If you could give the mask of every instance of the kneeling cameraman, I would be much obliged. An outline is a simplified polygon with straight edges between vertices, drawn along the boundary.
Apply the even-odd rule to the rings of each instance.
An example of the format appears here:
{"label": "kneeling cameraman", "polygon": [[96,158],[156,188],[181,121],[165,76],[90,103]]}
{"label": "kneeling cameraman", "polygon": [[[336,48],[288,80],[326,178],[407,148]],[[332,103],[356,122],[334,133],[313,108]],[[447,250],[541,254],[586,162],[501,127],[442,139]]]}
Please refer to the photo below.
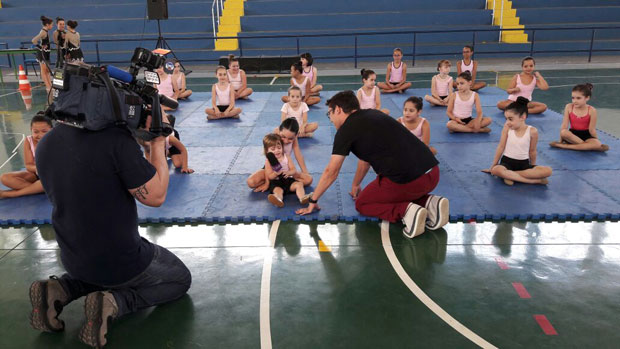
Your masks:
{"label": "kneeling cameraman", "polygon": [[164,203],[169,182],[169,170],[165,155],[165,138],[161,135],[151,140],[150,160],[146,161],[130,130],[125,127],[112,126],[96,131],[74,127],[61,123],[46,135],[37,146],[36,163],[43,187],[53,206],[52,222],[60,249],[62,262],[67,272],[59,278],[53,276],[48,280],[35,281],[29,290],[32,306],[31,323],[34,328],[42,331],[55,332],[64,330],[64,322],[58,318],[64,306],[86,294],[85,305],[86,320],[78,335],[81,341],[94,347],[105,346],[109,321],[141,309],[175,300],[185,295],[191,284],[191,273],[182,261],[168,250],[141,238],[138,232],[138,217],[135,199],[148,206],[160,206]]}

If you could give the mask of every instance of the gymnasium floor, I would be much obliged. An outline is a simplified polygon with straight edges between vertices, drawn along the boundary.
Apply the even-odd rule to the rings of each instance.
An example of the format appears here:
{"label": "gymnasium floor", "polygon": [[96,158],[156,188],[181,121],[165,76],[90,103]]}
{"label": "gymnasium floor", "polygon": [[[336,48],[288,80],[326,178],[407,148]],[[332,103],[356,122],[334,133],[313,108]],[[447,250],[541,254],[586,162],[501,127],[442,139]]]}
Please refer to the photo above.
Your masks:
{"label": "gymnasium floor", "polygon": [[[618,289],[620,282],[620,225],[616,222],[543,222],[455,223],[412,240],[403,237],[398,226],[373,222],[353,223],[305,223],[275,222],[261,224],[168,226],[152,225],[141,227],[141,234],[179,255],[193,273],[193,284],[188,296],[175,303],[143,311],[115,322],[108,337],[110,347],[225,348],[291,348],[316,348],[477,347],[612,347],[620,339]],[[62,334],[41,334],[28,327],[30,307],[26,289],[33,280],[62,272],[52,227],[42,226],[0,228],[0,348],[42,347],[82,347],[76,337],[83,318],[82,302],[76,301],[62,312],[68,329]],[[620,109],[615,90],[620,72],[617,68],[542,72],[552,87],[549,91],[535,91],[535,97],[559,112],[570,99],[570,90],[575,83],[589,81],[596,85],[591,103],[599,109],[599,128],[619,138],[620,128],[615,120]],[[21,152],[10,158],[22,134],[28,134],[30,112],[26,113],[19,94],[11,94],[17,85],[6,84],[0,91],[0,132],[4,133],[0,145],[0,173],[22,168]],[[320,78],[326,90],[357,89],[360,85],[358,76]],[[287,78],[262,77],[248,81],[256,91],[285,91]],[[512,74],[484,72],[478,77],[503,88]],[[190,79],[188,83],[194,91],[208,91],[214,79]],[[428,87],[431,74],[416,74],[413,87]],[[44,97],[40,87],[34,90],[34,111],[40,109]]]}

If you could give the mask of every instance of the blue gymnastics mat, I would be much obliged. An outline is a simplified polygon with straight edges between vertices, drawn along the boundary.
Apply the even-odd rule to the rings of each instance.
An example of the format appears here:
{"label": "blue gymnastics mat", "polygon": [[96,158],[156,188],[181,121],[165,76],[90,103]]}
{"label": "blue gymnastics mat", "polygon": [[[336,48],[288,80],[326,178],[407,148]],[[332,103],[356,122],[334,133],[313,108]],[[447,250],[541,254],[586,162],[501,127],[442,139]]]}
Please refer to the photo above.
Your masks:
{"label": "blue gymnastics mat", "polygon": [[[518,220],[618,220],[620,212],[620,140],[600,131],[600,141],[610,145],[610,151],[603,153],[560,150],[548,147],[548,142],[558,139],[562,115],[552,111],[530,116],[528,123],[539,130],[538,164],[550,166],[555,170],[548,186],[524,185],[505,186],[502,181],[479,171],[490,166],[504,122],[503,113],[495,108],[497,101],[507,98],[505,91],[492,87],[480,91],[483,113],[493,119],[491,134],[450,134],[446,128],[446,108],[429,106],[425,101],[423,114],[431,124],[431,144],[438,150],[441,172],[440,183],[434,192],[449,198],[451,203],[451,221]],[[294,195],[285,197],[285,208],[278,209],[267,202],[265,193],[253,193],[244,182],[249,175],[263,166],[262,137],[279,125],[282,92],[256,92],[249,99],[236,102],[243,112],[239,120],[207,121],[203,110],[211,105],[210,93],[196,93],[174,113],[181,139],[189,150],[189,165],[197,172],[186,176],[171,167],[171,176],[167,199],[162,207],[155,209],[138,204],[140,222],[244,222],[284,220],[350,221],[375,219],[359,215],[349,194],[357,160],[352,154],[346,159],[338,179],[320,200],[321,211],[307,216],[298,216],[293,212],[301,206]],[[323,103],[310,108],[309,119],[320,124],[313,138],[299,140],[308,167],[316,184],[330,157],[335,129],[325,115],[327,109],[323,102],[337,92],[322,92]],[[51,207],[44,194],[14,199],[0,200],[0,225],[39,224],[50,222]],[[382,95],[382,101],[394,117],[399,116],[404,102],[410,95],[423,96],[429,93],[429,89],[412,89],[401,95]],[[364,185],[374,179],[375,175],[371,170],[364,181]]]}

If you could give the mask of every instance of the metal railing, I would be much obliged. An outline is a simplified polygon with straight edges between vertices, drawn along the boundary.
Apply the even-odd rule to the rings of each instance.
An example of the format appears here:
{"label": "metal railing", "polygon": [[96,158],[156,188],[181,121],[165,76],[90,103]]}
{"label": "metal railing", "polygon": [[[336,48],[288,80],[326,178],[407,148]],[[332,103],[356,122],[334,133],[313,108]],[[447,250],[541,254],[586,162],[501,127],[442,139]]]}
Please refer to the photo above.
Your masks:
{"label": "metal railing", "polygon": [[223,1],[225,0],[213,0],[212,7],[211,6],[212,18],[213,34],[214,46],[217,39],[217,32],[219,29],[221,13],[223,12]]}
{"label": "metal railing", "polygon": [[[524,31],[532,34],[528,49],[514,50],[508,49],[517,45],[521,46],[526,44],[499,44],[507,49],[490,51],[476,50],[476,56],[498,54],[520,54],[532,56],[541,53],[547,54],[576,53],[587,53],[590,63],[594,52],[620,52],[620,48],[600,49],[595,49],[596,33],[603,30],[620,29],[620,26],[611,26],[609,27],[555,27],[515,29],[503,29],[505,31]],[[298,56],[303,50],[299,39],[323,37],[350,37],[353,45],[353,54],[326,56],[315,56],[314,59],[352,59],[356,68],[359,59],[368,58],[386,58],[391,57],[391,49],[384,54],[358,54],[358,38],[365,37],[376,35],[411,35],[411,51],[403,53],[405,57],[410,57],[414,66],[417,57],[434,56],[443,56],[458,55],[462,51],[454,52],[446,52],[436,51],[424,53],[417,52],[419,37],[427,34],[471,33],[471,43],[459,41],[459,44],[468,44],[474,47],[478,44],[477,34],[487,32],[498,32],[502,29],[468,29],[425,31],[396,31],[374,32],[312,34],[300,35],[273,35],[220,37],[219,39],[239,39],[239,56],[243,56],[243,49],[242,42],[246,40],[275,39],[295,39],[295,51]],[[588,49],[582,49],[571,47],[570,42],[564,42],[561,50],[535,50],[536,32],[553,31],[563,31],[565,30],[586,30],[591,32]],[[151,38],[109,39],[81,40],[82,43],[95,43],[96,61],[97,65],[109,63],[124,63],[128,61],[119,61],[101,60],[99,44],[105,43],[157,41],[156,37]],[[214,40],[215,36],[195,36],[191,37],[174,37],[166,38],[167,41],[190,41],[195,42]],[[184,59],[188,62],[217,62],[219,58],[209,59]],[[21,45],[31,45],[30,41],[24,41]],[[282,49],[290,52],[292,48],[288,47]],[[344,52],[345,48],[339,48],[339,52]],[[305,51],[312,48],[304,48]]]}

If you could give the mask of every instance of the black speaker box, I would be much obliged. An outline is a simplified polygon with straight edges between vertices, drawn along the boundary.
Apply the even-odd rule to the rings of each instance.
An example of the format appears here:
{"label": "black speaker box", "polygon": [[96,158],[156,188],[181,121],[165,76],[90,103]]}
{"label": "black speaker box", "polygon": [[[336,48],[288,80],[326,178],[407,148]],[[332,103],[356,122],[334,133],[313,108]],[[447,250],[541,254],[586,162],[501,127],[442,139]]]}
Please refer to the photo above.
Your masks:
{"label": "black speaker box", "polygon": [[168,19],[168,13],[167,0],[147,0],[147,4],[148,20],[163,20]]}

